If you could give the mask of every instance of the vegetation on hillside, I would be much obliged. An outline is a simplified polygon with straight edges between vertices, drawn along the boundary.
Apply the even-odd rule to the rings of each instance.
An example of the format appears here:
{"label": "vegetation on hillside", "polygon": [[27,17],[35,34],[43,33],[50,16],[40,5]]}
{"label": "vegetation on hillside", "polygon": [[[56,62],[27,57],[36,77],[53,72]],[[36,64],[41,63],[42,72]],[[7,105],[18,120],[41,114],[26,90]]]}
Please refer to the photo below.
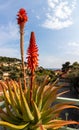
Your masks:
{"label": "vegetation on hillside", "polygon": [[19,79],[22,74],[20,73],[22,73],[20,67],[21,69],[21,60],[16,58],[2,57],[0,57],[0,79],[8,79],[6,78],[10,79],[9,78],[17,80],[18,77]]}
{"label": "vegetation on hillside", "polygon": [[66,63],[62,65],[62,71],[66,73],[67,73],[66,77],[70,83],[70,89],[74,91],[75,93],[76,91],[76,95],[79,96],[79,63],[78,62],[74,62],[72,65],[70,62],[66,62]]}
{"label": "vegetation on hillside", "polygon": [[5,63],[16,62],[20,61],[21,63],[21,60],[20,59],[7,57],[0,56],[0,64],[4,62]]}
{"label": "vegetation on hillside", "polygon": [[[0,65],[0,79],[5,79],[3,78],[7,79],[8,78],[9,79],[18,80],[18,78],[22,78],[23,77],[21,69],[21,60],[14,58],[4,57],[0,57],[0,62],[1,60]],[[35,72],[36,73],[36,77],[38,84],[41,84],[43,81],[46,75],[50,76],[49,77],[49,81],[53,82],[54,81],[56,80],[57,76],[53,70],[42,68],[44,67],[38,67]],[[27,69],[26,72],[28,77],[30,74],[30,73]],[[4,74],[6,73],[9,75],[5,77]],[[27,64],[26,65],[27,67]]]}

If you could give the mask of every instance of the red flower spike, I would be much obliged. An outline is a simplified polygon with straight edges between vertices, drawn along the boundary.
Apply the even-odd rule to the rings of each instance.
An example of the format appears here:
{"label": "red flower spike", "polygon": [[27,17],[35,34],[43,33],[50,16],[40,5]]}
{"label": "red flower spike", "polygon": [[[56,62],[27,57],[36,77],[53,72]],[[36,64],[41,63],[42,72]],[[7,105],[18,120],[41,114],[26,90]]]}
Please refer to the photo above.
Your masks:
{"label": "red flower spike", "polygon": [[21,8],[18,13],[17,16],[17,23],[20,25],[25,24],[28,20],[27,14],[25,10],[26,9]]}
{"label": "red flower spike", "polygon": [[28,67],[31,71],[32,73],[32,75],[38,65],[38,55],[39,57],[38,52],[38,48],[36,44],[35,36],[34,32],[31,32],[30,41],[29,46],[27,52],[28,57],[27,55],[27,61]]}

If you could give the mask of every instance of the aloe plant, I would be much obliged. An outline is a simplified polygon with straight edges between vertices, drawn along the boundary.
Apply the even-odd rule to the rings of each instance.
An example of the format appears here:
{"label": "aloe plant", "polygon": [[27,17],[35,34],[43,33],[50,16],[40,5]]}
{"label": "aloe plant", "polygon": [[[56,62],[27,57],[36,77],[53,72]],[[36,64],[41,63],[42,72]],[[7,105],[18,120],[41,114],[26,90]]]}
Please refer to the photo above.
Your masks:
{"label": "aloe plant", "polygon": [[[74,121],[66,121],[59,118],[61,111],[67,108],[75,108],[79,109],[79,108],[73,105],[70,104],[72,103],[62,103],[53,104],[54,103],[55,103],[56,99],[59,94],[57,94],[58,90],[62,87],[56,87],[55,84],[56,82],[52,84],[49,83],[47,86],[48,80],[49,77],[46,77],[42,85],[43,86],[37,86],[36,82],[35,81],[35,70],[38,65],[38,48],[36,44],[34,32],[31,33],[31,34],[29,46],[27,52],[27,57],[28,69],[30,70],[31,74],[29,87],[25,88],[28,91],[23,90],[21,80],[18,81],[18,82],[11,80],[4,82],[5,81],[0,81],[0,86],[2,86],[3,92],[3,98],[0,99],[4,101],[4,106],[2,107],[0,107],[0,119],[1,117],[0,124],[2,126],[4,126],[10,129],[11,130],[52,130],[62,128],[62,126],[70,124],[79,124],[78,122]],[[23,22],[23,20],[26,21],[25,17],[23,14],[24,19],[19,15],[21,18],[19,22]],[[25,77],[24,80],[24,84],[26,87],[25,82]],[[52,107],[52,104],[54,105]],[[22,62],[24,62],[23,60]]]}
{"label": "aloe plant", "polygon": [[[2,86],[3,90],[5,105],[6,112],[5,110],[0,108],[0,119],[1,117],[0,125],[2,125],[10,128],[10,130],[46,130],[51,130],[60,128],[64,125],[71,124],[79,124],[78,122],[74,121],[66,121],[58,119],[59,117],[60,112],[64,109],[69,108],[78,108],[75,106],[69,105],[72,103],[59,103],[52,106],[54,107],[51,107],[52,103],[55,102],[57,96],[57,92],[59,89],[59,87],[54,87],[54,85],[49,85],[51,84],[46,85],[47,83],[47,78],[46,78],[43,85],[40,87],[39,87],[36,85],[33,86],[33,93],[32,106],[30,103],[30,90],[28,87],[26,94],[22,89],[21,83],[20,81],[18,82],[12,80],[4,83],[3,81],[0,81],[0,85]],[[8,89],[8,93],[7,90],[5,88],[7,87]]]}

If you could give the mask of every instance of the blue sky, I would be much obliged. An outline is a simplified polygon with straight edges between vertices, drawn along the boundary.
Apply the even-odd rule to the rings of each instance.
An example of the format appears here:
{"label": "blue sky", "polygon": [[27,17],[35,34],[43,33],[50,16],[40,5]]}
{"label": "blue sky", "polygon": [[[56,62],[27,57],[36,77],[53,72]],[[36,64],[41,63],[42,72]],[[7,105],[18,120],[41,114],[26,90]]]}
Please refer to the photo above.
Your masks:
{"label": "blue sky", "polygon": [[39,66],[42,66],[46,68],[61,68],[63,63],[67,62],[65,61],[69,61],[72,63],[76,61],[79,61],[79,0],[21,0],[16,2],[16,0],[0,0],[0,56],[4,56],[20,58],[19,37],[19,28],[17,24],[16,17],[16,15],[20,8],[24,8],[27,12],[28,17],[29,19],[25,27],[25,39],[24,43],[25,53],[25,58],[26,56],[26,52],[29,42],[30,35],[31,31],[34,31],[35,33],[36,38],[36,42],[39,48]]}

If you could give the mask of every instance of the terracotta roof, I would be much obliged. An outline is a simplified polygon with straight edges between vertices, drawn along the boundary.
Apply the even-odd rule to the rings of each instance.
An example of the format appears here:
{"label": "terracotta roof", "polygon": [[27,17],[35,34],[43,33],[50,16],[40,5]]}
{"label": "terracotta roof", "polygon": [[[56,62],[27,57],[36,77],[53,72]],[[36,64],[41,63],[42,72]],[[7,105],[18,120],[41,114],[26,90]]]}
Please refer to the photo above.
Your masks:
{"label": "terracotta roof", "polygon": [[0,92],[2,92],[2,88],[0,84]]}

